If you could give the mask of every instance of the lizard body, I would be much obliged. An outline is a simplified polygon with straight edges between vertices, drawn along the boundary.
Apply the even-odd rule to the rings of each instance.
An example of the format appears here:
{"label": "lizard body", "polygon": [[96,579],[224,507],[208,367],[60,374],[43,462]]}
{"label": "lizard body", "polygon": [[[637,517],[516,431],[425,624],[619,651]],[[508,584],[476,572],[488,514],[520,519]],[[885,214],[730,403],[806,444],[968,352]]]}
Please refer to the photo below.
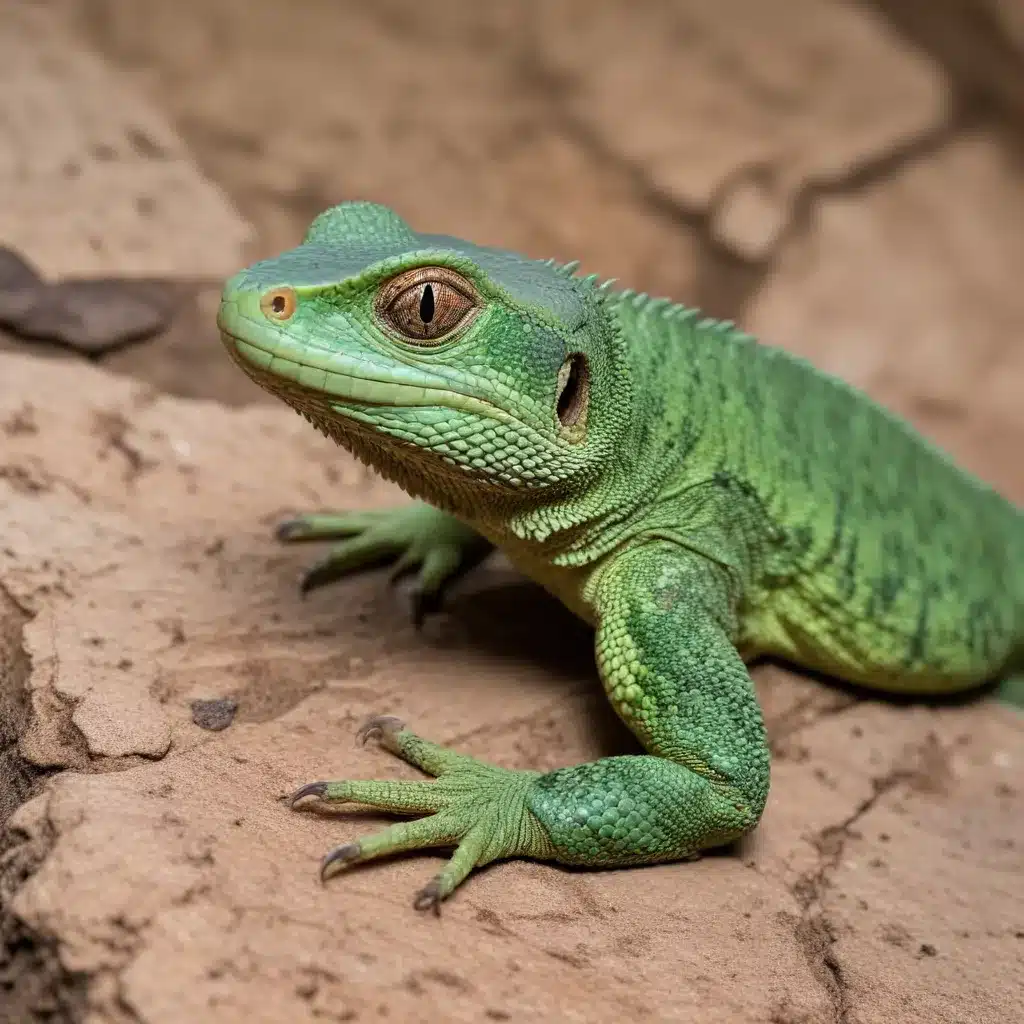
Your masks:
{"label": "lizard body", "polygon": [[306,578],[314,586],[383,558],[419,571],[419,592],[426,602],[495,546],[595,628],[597,667],[610,701],[648,752],[540,774],[499,769],[427,742],[390,717],[368,723],[389,749],[438,777],[436,783],[316,782],[295,795],[367,803],[420,817],[332,851],[324,867],[420,846],[454,845],[454,858],[420,896],[422,906],[437,906],[478,863],[518,854],[598,867],[679,859],[731,840],[756,825],[768,796],[769,766],[762,717],[744,661],[767,653],[880,690],[925,694],[969,689],[1024,664],[1024,513],[854,388],[735,328],[680,305],[622,290],[561,266],[443,236],[415,234],[393,211],[368,203],[346,203],[321,214],[298,248],[242,271],[226,285],[218,320],[225,344],[244,371],[419,501],[396,511],[302,516],[281,526],[283,540],[345,538]]}

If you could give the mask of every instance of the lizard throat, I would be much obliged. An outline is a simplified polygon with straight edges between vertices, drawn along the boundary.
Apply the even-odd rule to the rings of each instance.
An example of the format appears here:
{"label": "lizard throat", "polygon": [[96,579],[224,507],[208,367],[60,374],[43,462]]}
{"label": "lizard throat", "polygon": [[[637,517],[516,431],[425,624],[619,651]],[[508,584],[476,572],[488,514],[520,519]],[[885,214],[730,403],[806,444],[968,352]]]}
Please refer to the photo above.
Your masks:
{"label": "lizard throat", "polygon": [[[518,506],[517,491],[496,479],[449,462],[438,455],[376,429],[367,413],[374,407],[442,404],[464,409],[466,396],[451,392],[431,393],[426,389],[337,374],[337,386],[330,391],[304,384],[301,377],[302,363],[282,367],[283,359],[222,330],[221,338],[232,360],[260,387],[284,401],[324,435],[353,454],[360,461],[413,496],[453,513],[477,519],[482,509],[507,511]],[[407,401],[404,391],[428,392],[429,400]],[[502,410],[481,402],[497,419]],[[457,401],[441,402],[442,396],[450,396]],[[372,391],[374,384],[390,391]]]}

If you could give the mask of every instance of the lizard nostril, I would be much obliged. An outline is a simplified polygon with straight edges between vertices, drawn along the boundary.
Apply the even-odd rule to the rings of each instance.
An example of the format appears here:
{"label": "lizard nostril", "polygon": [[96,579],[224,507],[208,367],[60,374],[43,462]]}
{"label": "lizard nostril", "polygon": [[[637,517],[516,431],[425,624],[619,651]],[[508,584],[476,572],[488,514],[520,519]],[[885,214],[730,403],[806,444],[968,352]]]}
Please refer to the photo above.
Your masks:
{"label": "lizard nostril", "polygon": [[262,296],[260,303],[261,309],[265,315],[272,319],[279,320],[286,320],[292,317],[297,309],[298,297],[293,288],[283,287],[271,290]]}

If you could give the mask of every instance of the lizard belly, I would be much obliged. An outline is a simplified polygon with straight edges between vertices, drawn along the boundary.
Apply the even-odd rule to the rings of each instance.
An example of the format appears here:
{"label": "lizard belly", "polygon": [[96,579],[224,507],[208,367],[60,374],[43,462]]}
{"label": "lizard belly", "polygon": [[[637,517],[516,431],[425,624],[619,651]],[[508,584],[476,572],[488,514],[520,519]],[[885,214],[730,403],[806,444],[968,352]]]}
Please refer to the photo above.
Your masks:
{"label": "lizard belly", "polygon": [[998,573],[986,574],[976,568],[974,584],[960,589],[941,588],[934,579],[921,578],[896,598],[869,586],[845,599],[837,592],[832,580],[808,578],[778,593],[748,622],[746,631],[755,639],[753,646],[802,666],[858,684],[890,692],[936,694],[970,688],[995,677],[1010,663],[1020,642],[1019,615],[1010,593],[1002,588]]}

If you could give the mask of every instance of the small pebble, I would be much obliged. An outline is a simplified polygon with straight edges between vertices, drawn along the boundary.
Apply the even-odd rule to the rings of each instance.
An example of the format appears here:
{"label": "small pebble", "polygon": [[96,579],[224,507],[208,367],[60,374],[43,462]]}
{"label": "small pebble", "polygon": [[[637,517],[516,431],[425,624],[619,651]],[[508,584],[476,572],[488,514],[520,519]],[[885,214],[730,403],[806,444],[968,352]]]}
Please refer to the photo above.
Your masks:
{"label": "small pebble", "polygon": [[201,728],[211,731],[220,731],[230,726],[238,709],[238,702],[229,698],[206,700],[195,700],[191,703],[192,719],[195,724]]}

